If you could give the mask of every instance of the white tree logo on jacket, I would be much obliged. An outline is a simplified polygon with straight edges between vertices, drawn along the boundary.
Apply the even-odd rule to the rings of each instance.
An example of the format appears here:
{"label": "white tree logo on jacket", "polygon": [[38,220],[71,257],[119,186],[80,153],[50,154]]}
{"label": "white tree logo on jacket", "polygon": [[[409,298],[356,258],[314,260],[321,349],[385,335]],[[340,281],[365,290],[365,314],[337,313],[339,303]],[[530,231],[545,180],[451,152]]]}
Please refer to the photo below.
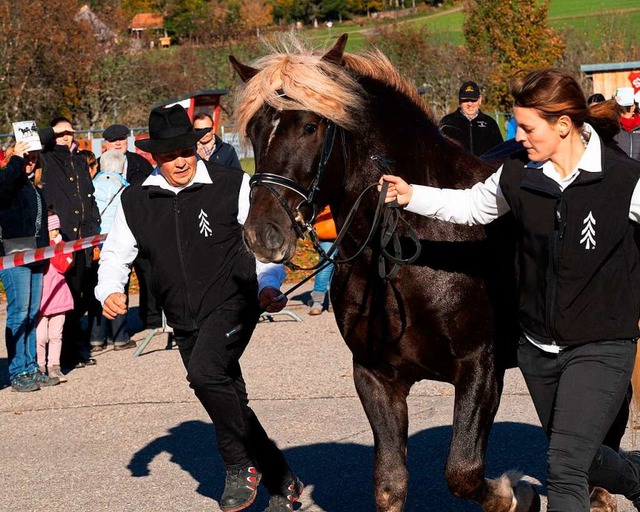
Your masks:
{"label": "white tree logo on jacket", "polygon": [[582,237],[580,244],[585,244],[585,249],[595,249],[596,244],[595,235],[595,229],[596,221],[593,216],[592,212],[590,211],[586,218],[583,221],[584,227],[581,233]]}
{"label": "white tree logo on jacket", "polygon": [[199,220],[199,224],[200,234],[204,235],[204,237],[208,237],[212,235],[212,231],[210,227],[208,219],[208,215],[201,208],[201,210],[198,216]]}

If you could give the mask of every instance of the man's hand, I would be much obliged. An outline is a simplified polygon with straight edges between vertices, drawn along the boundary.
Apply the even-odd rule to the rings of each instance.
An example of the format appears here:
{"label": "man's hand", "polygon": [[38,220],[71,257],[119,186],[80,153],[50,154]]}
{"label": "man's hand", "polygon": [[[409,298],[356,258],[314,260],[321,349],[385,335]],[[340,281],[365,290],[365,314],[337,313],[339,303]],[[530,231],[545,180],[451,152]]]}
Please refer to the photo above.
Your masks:
{"label": "man's hand", "polygon": [[123,315],[127,313],[127,298],[125,294],[116,292],[109,295],[105,301],[103,307],[103,316],[110,320],[115,319],[119,315]]}
{"label": "man's hand", "polygon": [[264,287],[259,294],[259,303],[261,310],[272,313],[281,311],[286,305],[288,301],[288,297],[284,297],[279,300],[275,301],[281,294],[280,290],[272,287]]}

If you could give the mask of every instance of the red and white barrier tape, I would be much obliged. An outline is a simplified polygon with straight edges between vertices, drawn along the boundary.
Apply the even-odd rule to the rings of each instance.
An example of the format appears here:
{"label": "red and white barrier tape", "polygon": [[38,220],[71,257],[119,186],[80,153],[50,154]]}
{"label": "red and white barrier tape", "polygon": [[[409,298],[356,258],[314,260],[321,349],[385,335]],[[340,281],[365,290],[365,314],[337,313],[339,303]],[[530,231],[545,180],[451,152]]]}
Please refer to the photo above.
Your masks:
{"label": "red and white barrier tape", "polygon": [[3,270],[31,263],[49,259],[60,254],[69,254],[79,250],[97,246],[103,243],[106,238],[107,234],[102,234],[73,241],[65,242],[36,249],[14,253],[0,258],[0,270]]}

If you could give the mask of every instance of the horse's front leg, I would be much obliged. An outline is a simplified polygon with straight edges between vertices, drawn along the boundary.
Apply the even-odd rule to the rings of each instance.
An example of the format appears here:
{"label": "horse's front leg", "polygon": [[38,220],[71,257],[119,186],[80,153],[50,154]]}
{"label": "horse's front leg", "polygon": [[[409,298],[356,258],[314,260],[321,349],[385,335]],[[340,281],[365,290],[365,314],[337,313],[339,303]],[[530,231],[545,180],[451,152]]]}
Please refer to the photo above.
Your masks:
{"label": "horse's front leg", "polygon": [[446,481],[452,493],[460,498],[473,500],[479,503],[485,512],[538,512],[540,508],[539,497],[530,485],[520,480],[519,475],[507,474],[494,481],[485,480],[485,458],[490,431],[499,405],[499,397],[493,357],[489,346],[484,346],[477,353],[458,361],[458,370],[455,385],[455,399],[451,447],[445,470]]}
{"label": "horse's front leg", "polygon": [[374,485],[376,510],[380,512],[402,512],[406,499],[408,484],[408,472],[406,466],[406,453],[408,430],[407,396],[411,385],[393,378],[378,369],[365,367],[354,361],[354,379],[357,391],[373,431],[375,451],[374,470]]}

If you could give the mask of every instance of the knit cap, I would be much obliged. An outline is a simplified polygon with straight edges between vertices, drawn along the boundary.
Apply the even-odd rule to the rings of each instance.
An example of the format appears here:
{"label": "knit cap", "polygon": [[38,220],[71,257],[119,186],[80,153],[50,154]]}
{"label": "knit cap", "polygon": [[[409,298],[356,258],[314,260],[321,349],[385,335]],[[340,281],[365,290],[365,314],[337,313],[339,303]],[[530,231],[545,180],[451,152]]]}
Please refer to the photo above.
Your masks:
{"label": "knit cap", "polygon": [[48,217],[48,229],[51,230],[56,229],[60,229],[60,221],[59,216],[55,214]]}

